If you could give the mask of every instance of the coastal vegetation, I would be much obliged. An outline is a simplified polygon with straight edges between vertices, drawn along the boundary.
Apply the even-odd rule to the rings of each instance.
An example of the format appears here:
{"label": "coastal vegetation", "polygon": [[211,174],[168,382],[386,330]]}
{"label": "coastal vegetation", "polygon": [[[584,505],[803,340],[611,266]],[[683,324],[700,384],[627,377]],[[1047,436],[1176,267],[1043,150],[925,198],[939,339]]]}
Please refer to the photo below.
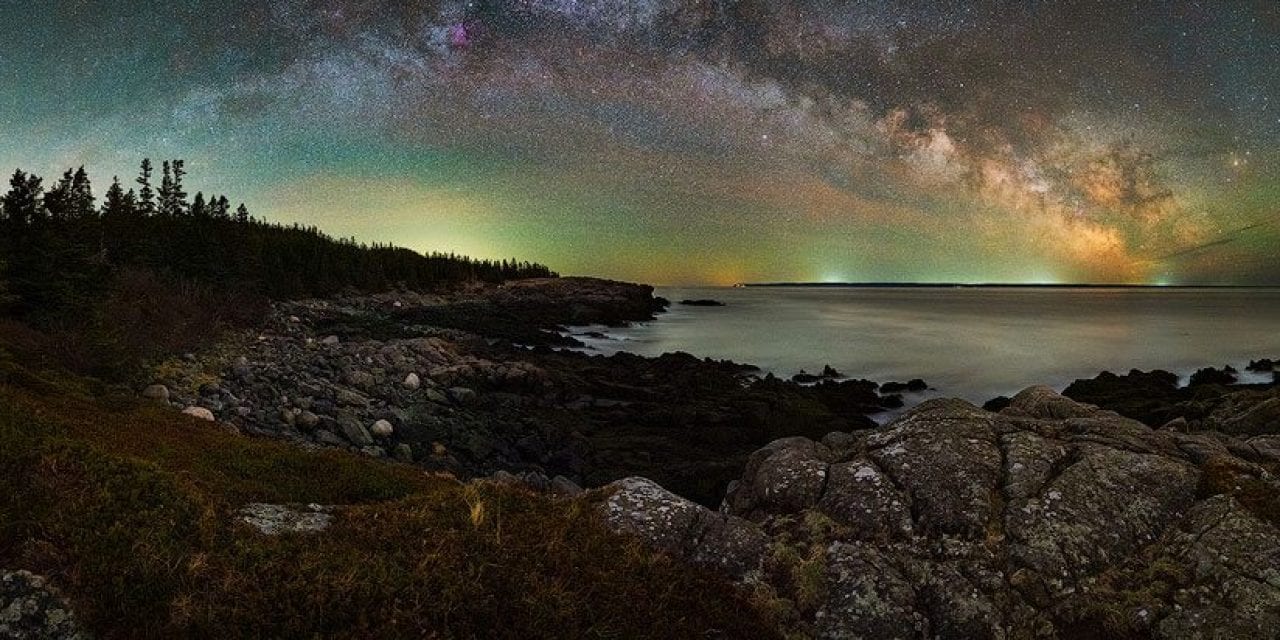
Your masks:
{"label": "coastal vegetation", "polygon": [[223,329],[248,326],[261,317],[268,300],[323,296],[343,291],[376,292],[398,287],[422,291],[465,284],[557,275],[544,265],[514,260],[483,260],[447,253],[423,254],[404,248],[330,237],[316,228],[271,223],[252,215],[243,203],[233,208],[226,195],[187,194],[185,161],[163,161],[158,185],[150,159],[142,161],[134,186],[127,189],[116,177],[99,202],[86,168],[70,169],[50,185],[42,177],[17,169],[9,179],[9,189],[0,198],[0,312],[59,335],[65,362],[80,370],[101,375],[121,375],[149,358],[196,347]]}

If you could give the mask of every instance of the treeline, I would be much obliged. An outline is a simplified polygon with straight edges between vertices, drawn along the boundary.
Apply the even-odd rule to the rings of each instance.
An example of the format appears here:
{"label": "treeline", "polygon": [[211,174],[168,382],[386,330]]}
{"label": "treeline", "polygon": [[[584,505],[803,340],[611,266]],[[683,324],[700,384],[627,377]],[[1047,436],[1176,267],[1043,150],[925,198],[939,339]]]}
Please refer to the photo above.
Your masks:
{"label": "treeline", "polygon": [[533,277],[555,277],[547,267],[529,262],[477,260],[452,254],[423,255],[407,249],[329,237],[314,227],[273,225],[253,217],[243,202],[233,209],[226,195],[187,194],[183,160],[163,161],[158,185],[151,160],[143,160],[135,184],[126,189],[116,177],[98,204],[85,168],[69,170],[48,187],[41,177],[18,170],[10,177],[8,190],[0,200],[0,303],[22,316],[56,317],[75,312],[103,296],[114,276],[128,270],[151,272],[162,278],[252,292],[276,299],[326,295],[345,290],[375,291],[398,287],[428,289],[451,283],[475,280],[492,282]]}

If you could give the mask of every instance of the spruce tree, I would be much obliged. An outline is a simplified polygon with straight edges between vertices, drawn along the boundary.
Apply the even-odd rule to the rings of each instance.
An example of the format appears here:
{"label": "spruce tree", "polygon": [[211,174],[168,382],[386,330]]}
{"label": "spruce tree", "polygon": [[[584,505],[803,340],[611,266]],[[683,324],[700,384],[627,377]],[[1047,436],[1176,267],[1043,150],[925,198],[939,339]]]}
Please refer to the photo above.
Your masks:
{"label": "spruce tree", "polygon": [[223,195],[211,200],[211,213],[214,218],[225,220],[230,219],[230,209],[229,202],[225,195]]}
{"label": "spruce tree", "polygon": [[152,164],[149,158],[144,158],[141,163],[140,174],[136,181],[140,185],[140,189],[137,195],[138,209],[140,214],[144,216],[150,216],[156,213],[156,208],[155,193],[152,188],[150,182],[153,171]]}
{"label": "spruce tree", "polygon": [[92,193],[91,181],[83,165],[76,170],[71,182],[69,196],[70,216],[76,218],[83,218],[92,217],[95,211],[94,206],[95,199]]}
{"label": "spruce tree", "polygon": [[10,190],[0,200],[8,225],[15,227],[24,227],[30,224],[42,221],[44,217],[44,210],[41,203],[42,179],[34,175],[29,175],[20,170],[16,170],[10,180]]}
{"label": "spruce tree", "polygon": [[205,218],[209,216],[209,211],[206,205],[204,196],[202,192],[197,192],[191,205],[190,212],[193,217],[200,218]]}
{"label": "spruce tree", "polygon": [[118,177],[114,177],[111,185],[106,192],[101,212],[103,218],[109,220],[119,220],[132,217],[134,213],[132,204],[129,202],[130,196],[124,192]]}
{"label": "spruce tree", "polygon": [[183,189],[183,179],[186,174],[184,166],[184,160],[176,159],[172,161],[173,178],[172,179],[172,190],[173,206],[175,215],[183,215],[187,213],[189,206],[186,200],[188,194]]}
{"label": "spruce tree", "polygon": [[250,218],[249,212],[245,204],[241,203],[238,207],[236,213],[236,221],[243,224],[249,222]]}
{"label": "spruce tree", "polygon": [[167,216],[173,216],[175,208],[173,202],[173,185],[170,162],[166,159],[162,164],[162,178],[160,187],[158,192],[159,204],[159,214]]}
{"label": "spruce tree", "polygon": [[72,169],[67,169],[60,180],[46,192],[43,202],[44,206],[52,220],[59,221],[70,219],[72,215],[74,206],[73,187],[74,174]]}

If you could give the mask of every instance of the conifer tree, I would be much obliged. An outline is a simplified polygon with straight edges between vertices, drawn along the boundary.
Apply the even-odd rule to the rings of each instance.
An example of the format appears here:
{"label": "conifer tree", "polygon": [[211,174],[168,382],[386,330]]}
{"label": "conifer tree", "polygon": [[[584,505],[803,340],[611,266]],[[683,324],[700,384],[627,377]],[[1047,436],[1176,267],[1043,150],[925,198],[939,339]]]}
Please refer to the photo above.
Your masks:
{"label": "conifer tree", "polygon": [[80,218],[92,217],[95,211],[94,206],[95,199],[92,193],[91,181],[82,164],[74,174],[71,181],[69,194],[70,216]]}
{"label": "conifer tree", "polygon": [[137,195],[138,209],[140,214],[144,216],[150,216],[156,214],[156,208],[155,193],[152,188],[150,182],[153,170],[151,161],[147,157],[141,161],[140,174],[136,181],[140,185],[140,189]]}
{"label": "conifer tree", "polygon": [[238,207],[236,213],[236,221],[243,224],[249,222],[250,216],[249,212],[245,204],[241,203]]}
{"label": "conifer tree", "polygon": [[29,175],[20,170],[16,170],[10,180],[10,190],[0,200],[7,223],[13,227],[23,227],[32,223],[40,221],[43,217],[43,208],[41,204],[42,179],[34,175]]}
{"label": "conifer tree", "polygon": [[206,205],[205,199],[202,192],[197,192],[191,205],[190,212],[193,217],[200,218],[205,218],[209,216],[209,211]]}
{"label": "conifer tree", "polygon": [[120,183],[119,178],[115,176],[111,185],[106,192],[101,212],[103,218],[109,220],[118,220],[133,217],[134,213],[131,201],[133,192],[125,193]]}
{"label": "conifer tree", "polygon": [[189,206],[186,199],[188,194],[183,189],[183,179],[186,174],[184,160],[178,159],[172,160],[172,170],[173,174],[172,183],[172,192],[173,204],[175,215],[183,215],[188,212]]}
{"label": "conifer tree", "polygon": [[171,168],[170,162],[166,160],[162,162],[162,178],[158,193],[159,205],[158,203],[160,215],[173,216],[173,190]]}
{"label": "conifer tree", "polygon": [[230,219],[230,209],[229,202],[225,195],[223,195],[211,200],[211,213],[214,218],[225,220]]}
{"label": "conifer tree", "polygon": [[44,206],[52,220],[59,221],[70,219],[74,208],[73,183],[74,177],[73,170],[67,169],[60,180],[46,192],[43,202]]}

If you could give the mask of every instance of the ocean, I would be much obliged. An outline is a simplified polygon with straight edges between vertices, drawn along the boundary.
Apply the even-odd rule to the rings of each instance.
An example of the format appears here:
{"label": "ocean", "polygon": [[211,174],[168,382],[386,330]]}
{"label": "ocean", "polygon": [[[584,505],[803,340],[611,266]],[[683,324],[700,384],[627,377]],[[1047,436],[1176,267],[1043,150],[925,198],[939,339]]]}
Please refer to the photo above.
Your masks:
{"label": "ocean", "polygon": [[[648,356],[677,351],[754,365],[785,378],[804,370],[815,374],[829,364],[847,377],[882,381],[922,378],[932,387],[928,392],[904,396],[910,405],[933,396],[960,397],[979,404],[993,397],[1012,394],[1032,384],[1046,384],[1060,390],[1077,378],[1091,377],[1104,370],[1163,369],[1187,376],[1198,368],[1230,364],[1240,369],[1245,381],[1271,379],[1244,373],[1244,366],[1251,358],[1280,358],[1280,289],[1184,288],[1087,288],[749,287],[727,288],[659,288],[673,306],[656,320],[623,328],[586,327],[573,330],[591,353],[631,352]],[[678,300],[708,298],[726,303],[723,307],[682,306]],[[582,335],[602,331],[603,338]]]}

